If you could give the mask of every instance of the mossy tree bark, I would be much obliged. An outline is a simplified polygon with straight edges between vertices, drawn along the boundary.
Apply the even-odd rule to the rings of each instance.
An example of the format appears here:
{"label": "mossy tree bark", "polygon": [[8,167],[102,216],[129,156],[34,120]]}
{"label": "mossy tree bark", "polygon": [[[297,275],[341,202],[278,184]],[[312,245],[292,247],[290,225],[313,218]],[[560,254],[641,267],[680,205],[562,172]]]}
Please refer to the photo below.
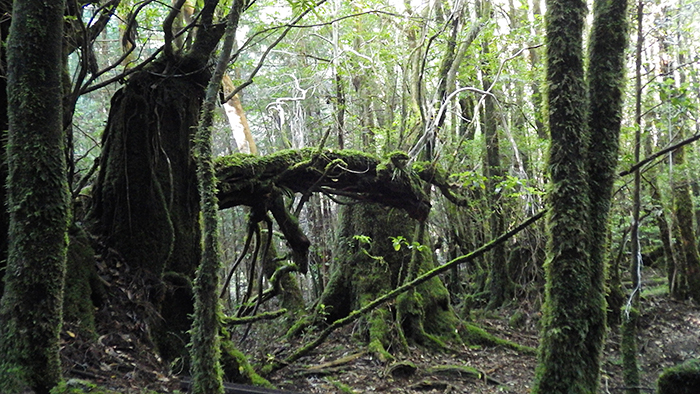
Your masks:
{"label": "mossy tree bark", "polygon": [[[162,311],[163,320],[151,322],[154,329],[154,340],[165,361],[188,356],[184,346],[191,324],[190,318],[192,293],[192,280],[200,260],[200,207],[192,145],[193,133],[196,128],[206,85],[210,79],[207,63],[223,32],[223,25],[215,24],[213,13],[218,1],[208,0],[203,3],[195,39],[186,52],[177,52],[168,41],[160,58],[132,75],[125,86],[113,96],[107,126],[103,135],[100,169],[93,193],[93,203],[90,214],[92,232],[100,237],[107,246],[119,252],[132,267],[154,277],[157,282],[152,290],[153,301]],[[170,313],[182,310],[187,313]]]}
{"label": "mossy tree bark", "polygon": [[61,74],[64,1],[23,0],[14,2],[12,21],[7,46],[8,63],[7,74],[9,127],[7,152],[9,176],[7,180],[8,206],[10,214],[8,258],[4,292],[0,306],[0,352],[3,356],[0,366],[0,390],[4,393],[17,393],[31,391],[41,394],[47,393],[61,378],[59,351],[59,333],[61,325],[69,211],[62,120],[62,103]]}
{"label": "mossy tree bark", "polygon": [[[347,316],[351,311],[362,307],[376,298],[400,285],[407,275],[412,262],[417,265],[417,271],[422,273],[433,267],[430,251],[413,242],[416,222],[401,210],[389,208],[376,204],[362,203],[340,207],[340,230],[336,254],[337,258],[333,263],[331,277],[320,302],[329,323]],[[365,334],[371,350],[386,358],[386,350],[401,350],[405,344],[404,340],[428,345],[433,344],[438,337],[447,337],[454,335],[457,319],[449,303],[449,294],[439,278],[435,278],[398,298],[396,306],[388,306],[376,309],[366,321]]]}
{"label": "mossy tree bark", "polygon": [[583,67],[582,31],[586,14],[586,3],[579,0],[552,0],[547,2],[547,11],[545,19],[547,34],[547,74],[551,141],[548,164],[551,182],[548,198],[547,232],[548,236],[547,252],[545,298],[543,309],[541,343],[534,393],[595,393],[597,385],[597,344],[587,343],[588,314],[599,305],[590,305],[591,278],[588,230],[590,201],[585,162],[588,139],[585,128],[585,93]]}
{"label": "mossy tree bark", "polygon": [[[11,18],[3,18],[0,22],[0,33],[3,39],[0,43],[0,64],[2,67],[0,70],[0,130],[8,130],[7,108],[8,104],[7,89],[7,80],[6,67],[7,59],[6,38],[9,34]],[[6,269],[7,256],[9,218],[8,213],[6,209],[0,209],[0,297],[2,297],[4,286],[4,277]],[[6,144],[0,145],[0,179],[7,179],[8,173],[6,155]],[[3,15],[10,15],[12,8],[12,0],[2,0],[0,3],[0,13]],[[5,186],[0,189],[0,201],[6,201],[7,196]]]}
{"label": "mossy tree bark", "polygon": [[218,201],[216,197],[216,180],[212,155],[212,141],[213,117],[220,85],[229,62],[241,13],[246,3],[244,0],[235,0],[226,22],[225,38],[212,76],[208,83],[193,146],[202,218],[202,251],[200,263],[196,274],[194,291],[195,299],[190,351],[192,360],[191,371],[193,380],[192,393],[197,394],[223,394],[222,373],[220,361],[220,320],[221,306],[218,299],[219,273],[221,267],[218,232]]}
{"label": "mossy tree bark", "polygon": [[618,148],[624,52],[626,44],[626,1],[596,1],[589,56],[588,87],[584,83],[582,34],[586,13],[586,3],[578,0],[550,0],[547,4],[546,24],[547,34],[547,74],[551,143],[548,167],[551,179],[551,187],[548,197],[549,208],[545,298],[543,313],[540,354],[533,393],[596,393],[599,385],[600,360],[605,330],[604,258],[606,254],[607,221]]}
{"label": "mossy tree bark", "polygon": [[[157,331],[163,333],[154,338],[164,359],[171,360],[182,355],[182,340],[171,342],[167,338],[183,338],[190,327],[190,320],[183,314],[172,315],[169,310],[184,307],[177,304],[182,298],[180,293],[189,293],[184,298],[191,298],[191,284],[179,282],[192,280],[200,257],[199,205],[194,162],[190,151],[192,136],[204,92],[202,86],[208,78],[207,73],[197,73],[188,77],[162,76],[168,67],[185,75],[201,68],[195,64],[177,64],[175,68],[167,62],[158,62],[132,77],[113,97],[107,126],[103,134],[100,168],[93,194],[93,206],[90,214],[93,224],[93,233],[101,237],[107,246],[119,252],[133,269],[140,270],[157,279],[179,278],[178,283],[170,281],[153,289],[153,294],[165,294],[164,298],[154,298],[153,302],[164,311],[163,318],[184,318],[152,323]],[[172,334],[165,334],[165,328]]]}
{"label": "mossy tree bark", "polygon": [[[683,298],[692,297],[695,302],[700,302],[700,255],[695,237],[694,216],[692,198],[687,171],[684,167],[685,161],[684,146],[673,152],[674,175],[673,186],[674,211],[677,224],[677,238],[681,260],[683,264],[676,268],[673,280],[674,288],[674,296]],[[680,138],[684,134],[679,130]]]}

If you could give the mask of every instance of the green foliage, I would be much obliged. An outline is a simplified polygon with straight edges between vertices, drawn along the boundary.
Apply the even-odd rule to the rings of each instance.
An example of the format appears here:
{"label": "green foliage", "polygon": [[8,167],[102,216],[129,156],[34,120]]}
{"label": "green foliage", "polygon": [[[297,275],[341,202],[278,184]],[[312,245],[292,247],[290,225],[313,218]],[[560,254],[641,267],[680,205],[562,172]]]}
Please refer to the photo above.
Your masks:
{"label": "green foliage", "polygon": [[414,249],[420,252],[428,252],[429,250],[428,246],[422,244],[416,241],[410,242],[403,236],[398,236],[396,237],[389,237],[392,243],[392,245],[395,251],[400,251],[403,245],[410,250]]}

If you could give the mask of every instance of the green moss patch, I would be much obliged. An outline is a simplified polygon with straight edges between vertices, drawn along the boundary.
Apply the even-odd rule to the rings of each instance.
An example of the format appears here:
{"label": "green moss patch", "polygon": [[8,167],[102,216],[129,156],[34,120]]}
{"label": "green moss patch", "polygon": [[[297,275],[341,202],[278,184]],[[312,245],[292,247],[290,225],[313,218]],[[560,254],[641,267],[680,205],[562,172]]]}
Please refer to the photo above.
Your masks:
{"label": "green moss patch", "polygon": [[697,394],[700,387],[700,360],[696,359],[690,359],[679,365],[668,368],[661,374],[657,382],[659,394]]}

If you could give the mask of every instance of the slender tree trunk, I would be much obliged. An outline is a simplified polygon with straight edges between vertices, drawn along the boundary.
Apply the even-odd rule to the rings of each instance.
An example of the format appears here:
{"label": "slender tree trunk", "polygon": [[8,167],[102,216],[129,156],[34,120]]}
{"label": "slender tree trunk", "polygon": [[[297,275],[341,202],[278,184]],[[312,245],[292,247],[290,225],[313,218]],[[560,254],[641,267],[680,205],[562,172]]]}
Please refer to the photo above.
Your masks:
{"label": "slender tree trunk", "polygon": [[[637,332],[638,318],[640,313],[641,273],[642,264],[641,257],[641,250],[639,234],[641,202],[641,173],[638,167],[634,174],[633,201],[631,233],[631,255],[630,268],[633,290],[623,315],[621,350],[623,361],[623,375],[628,394],[638,394],[640,383],[639,368],[637,358],[638,349],[637,342]],[[643,37],[643,2],[637,3],[637,30],[635,84],[635,132],[634,161],[638,163],[640,159],[642,118],[641,105],[642,86],[641,82]]]}
{"label": "slender tree trunk", "polygon": [[64,1],[18,0],[14,2],[10,34],[7,45],[8,65],[7,77],[9,126],[7,155],[9,174],[7,181],[9,220],[9,245],[5,289],[0,305],[0,377],[0,391],[7,394],[31,391],[41,394],[45,394],[62,379],[59,355],[59,334],[62,322],[62,307],[67,245],[67,228],[69,220],[69,196],[67,183],[62,120],[62,85]]}
{"label": "slender tree trunk", "polygon": [[[541,66],[541,57],[539,52],[543,49],[537,48],[533,48],[528,50],[531,70],[531,86],[532,94],[531,98],[534,111],[536,131],[539,138],[543,139],[547,139],[546,129],[543,118],[544,118],[542,107],[543,98],[540,89],[540,78],[536,77],[541,74],[538,72]],[[541,0],[534,0],[533,2],[532,15],[533,19],[541,17]],[[535,31],[534,26],[531,30],[531,34],[535,37],[539,37],[541,32]]]}
{"label": "slender tree trunk", "polygon": [[[7,67],[7,53],[6,38],[9,34],[11,18],[3,18],[0,22],[0,33],[3,39],[0,43],[0,64],[3,70],[0,74],[0,130],[8,130],[7,108],[8,110],[7,83],[7,77],[6,73]],[[0,299],[4,291],[4,276],[6,271],[9,221],[9,214],[6,209],[0,209]],[[0,179],[6,180],[8,173],[6,155],[6,142],[0,145]],[[10,15],[12,11],[12,1],[4,1],[0,3],[0,12],[4,15]],[[7,197],[7,189],[3,186],[0,190],[0,201],[6,201]]]}
{"label": "slender tree trunk", "polygon": [[[503,179],[504,172],[501,165],[500,152],[500,145],[498,131],[498,117],[494,98],[488,95],[484,98],[483,121],[482,127],[484,135],[486,156],[485,161],[485,175],[488,179],[487,198],[489,213],[489,225],[491,239],[494,239],[505,231],[505,218],[504,207],[501,203],[500,194],[496,192],[498,185]],[[501,306],[513,296],[513,285],[508,274],[505,245],[501,244],[490,253],[489,282],[489,308],[495,309]],[[492,84],[488,71],[484,71],[483,89],[488,90]],[[482,46],[483,57],[488,57],[489,52],[488,43],[484,42]],[[485,3],[481,6],[486,8],[485,12],[490,12],[490,3]]]}
{"label": "slender tree trunk", "polygon": [[246,2],[242,0],[235,0],[228,16],[224,40],[214,72],[208,83],[193,147],[196,164],[202,221],[202,253],[194,284],[195,299],[190,351],[192,359],[191,372],[193,380],[192,389],[193,394],[212,394],[223,393],[222,374],[220,363],[220,349],[219,338],[220,323],[219,316],[221,307],[218,299],[219,273],[221,266],[219,248],[218,219],[217,180],[213,166],[212,145],[213,116],[222,80],[230,58],[240,17]]}

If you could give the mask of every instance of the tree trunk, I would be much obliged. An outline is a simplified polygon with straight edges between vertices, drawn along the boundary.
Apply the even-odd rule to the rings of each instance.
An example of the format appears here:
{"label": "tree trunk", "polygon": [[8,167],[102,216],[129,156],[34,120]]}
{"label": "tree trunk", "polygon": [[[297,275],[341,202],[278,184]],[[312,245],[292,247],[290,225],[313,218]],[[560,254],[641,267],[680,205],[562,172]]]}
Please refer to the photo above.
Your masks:
{"label": "tree trunk", "polygon": [[69,217],[69,197],[66,174],[62,112],[63,17],[65,1],[46,2],[41,0],[16,0],[14,4],[10,33],[7,45],[8,66],[7,73],[9,130],[7,155],[9,175],[7,179],[7,204],[9,212],[9,242],[4,294],[0,303],[0,354],[4,355],[0,367],[0,391],[4,393],[17,393],[30,391],[45,394],[60,381],[59,334],[62,322],[62,307],[67,245],[67,232]]}
{"label": "tree trunk", "polygon": [[[340,218],[341,228],[337,243],[336,259],[332,269],[331,277],[320,302],[324,307],[328,323],[347,316],[353,309],[358,309],[383,294],[397,287],[406,275],[414,252],[419,255],[416,261],[419,272],[424,272],[434,266],[429,252],[415,243],[412,236],[417,222],[410,218],[402,211],[373,204],[361,204],[341,206]],[[434,344],[437,336],[447,337],[454,335],[457,319],[449,303],[449,294],[439,278],[435,277],[429,282],[418,287],[415,295],[410,292],[397,300],[397,307],[385,306],[375,311],[364,326],[364,336],[370,344],[370,350],[386,357],[384,350],[401,350],[405,344],[404,340],[421,344]],[[400,320],[396,321],[393,317],[398,315]]]}
{"label": "tree trunk", "polygon": [[586,175],[586,144],[588,140],[585,131],[585,91],[583,73],[582,31],[586,14],[586,3],[579,0],[549,0],[546,17],[548,63],[547,74],[551,141],[548,166],[552,184],[548,197],[549,212],[547,219],[548,242],[547,247],[546,280],[539,361],[533,393],[595,393],[598,385],[598,343],[587,343],[589,313],[599,305],[591,305],[591,277],[589,265],[589,188]]}
{"label": "tree trunk", "polygon": [[[99,174],[93,193],[93,204],[90,214],[93,234],[99,236],[107,246],[121,254],[133,270],[140,270],[157,278],[166,278],[165,283],[151,290],[156,307],[161,309],[165,320],[152,323],[155,329],[154,339],[163,358],[169,360],[182,356],[184,351],[180,338],[185,338],[191,322],[186,314],[169,312],[184,307],[180,301],[192,298],[191,280],[198,265],[200,257],[199,199],[191,143],[204,93],[203,89],[210,76],[205,72],[191,72],[202,69],[196,64],[179,63],[179,69],[165,61],[160,61],[133,76],[113,97],[107,126],[103,135]],[[166,69],[171,69],[179,75],[162,76]]]}
{"label": "tree trunk", "polygon": [[598,389],[602,346],[605,333],[604,260],[606,253],[607,224],[612,183],[616,166],[621,114],[624,53],[626,42],[626,2],[596,1],[593,26],[591,32],[588,76],[588,103],[583,76],[582,31],[586,15],[586,3],[576,0],[550,0],[547,4],[546,20],[548,61],[547,73],[551,142],[548,166],[552,185],[548,199],[548,261],[545,267],[547,279],[543,312],[540,356],[533,393],[596,393]]}
{"label": "tree trunk", "polygon": [[[684,146],[673,152],[674,175],[673,186],[674,211],[678,229],[677,234],[679,248],[683,262],[682,270],[676,269],[676,277],[673,282],[676,288],[674,294],[683,297],[691,296],[695,302],[700,302],[700,255],[698,251],[693,222],[694,216],[692,198],[688,180],[687,171],[683,166],[685,162]],[[682,131],[678,137],[682,139]]]}
{"label": "tree trunk", "polygon": [[[504,172],[501,166],[499,137],[498,132],[498,115],[496,111],[495,98],[486,95],[483,113],[483,122],[482,126],[484,134],[486,156],[485,161],[485,175],[487,179],[487,200],[489,212],[489,225],[491,239],[494,239],[505,231],[505,217],[504,208],[499,194],[496,190],[499,184],[503,180]],[[499,244],[490,254],[489,283],[489,309],[495,309],[501,306],[513,296],[513,285],[508,273],[505,245]],[[488,71],[484,71],[483,89],[488,90],[492,84]],[[487,59],[489,53],[488,42],[483,42],[482,47],[482,53]],[[489,12],[490,4],[485,2],[482,6],[487,8],[484,12]]]}
{"label": "tree trunk", "polygon": [[[6,38],[9,34],[11,18],[3,18],[0,22],[0,33],[3,39],[0,46],[0,79],[0,126],[1,130],[8,130],[7,108],[8,106],[7,87],[7,78],[6,71],[7,67],[6,44]],[[8,234],[9,224],[9,214],[6,209],[0,209],[0,297],[2,297],[4,288],[4,277],[6,269],[7,259]],[[8,173],[6,155],[6,142],[0,143],[0,179],[6,180]],[[12,11],[12,2],[9,0],[4,0],[0,2],[0,13],[3,15],[9,15]],[[0,201],[5,202],[7,198],[7,189],[3,186],[0,190]]]}

